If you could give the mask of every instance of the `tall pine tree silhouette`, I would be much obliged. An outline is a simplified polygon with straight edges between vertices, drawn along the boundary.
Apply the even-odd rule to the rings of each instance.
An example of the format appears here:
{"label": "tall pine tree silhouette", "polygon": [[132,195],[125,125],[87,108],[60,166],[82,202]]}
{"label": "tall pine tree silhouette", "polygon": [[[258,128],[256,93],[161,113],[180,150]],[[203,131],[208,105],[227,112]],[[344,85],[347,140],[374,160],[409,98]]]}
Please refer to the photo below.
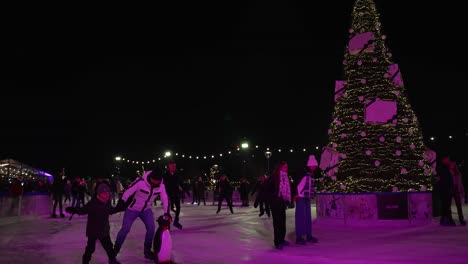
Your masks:
{"label": "tall pine tree silhouette", "polygon": [[352,26],[349,32],[349,40],[345,52],[343,81],[335,81],[335,107],[329,131],[329,143],[322,154],[321,167],[324,171],[319,192],[343,192],[352,193],[421,190],[431,190],[431,172],[423,156],[425,150],[420,126],[407,98],[398,65],[391,61],[392,55],[385,45],[386,36],[382,32],[378,13],[375,4],[372,0],[357,0],[354,5],[352,16]]}

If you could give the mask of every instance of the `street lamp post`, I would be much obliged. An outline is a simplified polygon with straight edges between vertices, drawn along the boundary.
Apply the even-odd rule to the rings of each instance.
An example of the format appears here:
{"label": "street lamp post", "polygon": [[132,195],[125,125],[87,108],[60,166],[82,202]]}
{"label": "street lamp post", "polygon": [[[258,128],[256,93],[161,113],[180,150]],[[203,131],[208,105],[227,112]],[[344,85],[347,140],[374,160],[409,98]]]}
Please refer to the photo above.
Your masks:
{"label": "street lamp post", "polygon": [[116,173],[116,178],[119,179],[120,179],[120,178],[121,162],[122,158],[121,156],[117,156],[115,157],[116,167],[115,165],[116,171],[115,171]]}
{"label": "street lamp post", "polygon": [[272,155],[272,152],[268,151],[265,152],[265,156],[267,159],[267,175],[270,176],[270,165],[269,160]]}

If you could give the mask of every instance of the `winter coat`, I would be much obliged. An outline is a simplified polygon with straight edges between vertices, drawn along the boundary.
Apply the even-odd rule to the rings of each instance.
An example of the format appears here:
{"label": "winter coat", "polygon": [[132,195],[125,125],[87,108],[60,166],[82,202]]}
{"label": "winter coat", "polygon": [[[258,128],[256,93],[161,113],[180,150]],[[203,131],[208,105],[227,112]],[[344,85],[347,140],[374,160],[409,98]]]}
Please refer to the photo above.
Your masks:
{"label": "winter coat", "polygon": [[217,185],[216,189],[220,195],[223,195],[229,197],[232,193],[233,189],[229,181],[227,180],[223,180],[225,181],[219,181]]}
{"label": "winter coat", "polygon": [[242,200],[246,200],[248,199],[249,189],[249,183],[244,181],[245,182],[241,182],[239,189],[239,192]]}
{"label": "winter coat", "polygon": [[251,192],[251,195],[254,195],[256,192],[256,199],[262,200],[262,201],[266,199],[268,195],[267,184],[266,185],[267,181],[266,179],[263,181],[258,180],[254,186]]}
{"label": "winter coat", "polygon": [[86,234],[88,237],[103,238],[110,235],[109,215],[116,213],[117,211],[115,207],[112,207],[110,203],[103,202],[96,197],[93,197],[84,207],[78,208],[72,208],[73,212],[82,215],[87,214],[88,216],[86,230]]}
{"label": "winter coat", "polygon": [[62,195],[64,192],[65,185],[65,181],[60,178],[60,176],[56,176],[53,181],[52,188],[52,194],[53,192],[54,196],[56,195]]}
{"label": "winter coat", "polygon": [[170,174],[169,170],[163,176],[164,182],[164,186],[165,184],[167,194],[170,198],[175,199],[182,197],[182,194],[187,191],[184,189],[183,180],[179,173],[175,172],[174,174]]}
{"label": "winter coat", "polygon": [[450,172],[449,166],[440,162],[438,162],[437,167],[437,174],[440,178],[439,183],[439,185],[441,192],[448,193],[453,193],[453,178]]}
{"label": "winter coat", "polygon": [[164,207],[164,213],[168,213],[168,197],[166,192],[166,188],[163,180],[158,187],[152,187],[148,180],[148,175],[153,171],[146,171],[143,176],[139,177],[128,186],[123,192],[121,199],[129,204],[127,211],[128,210],[139,211],[143,212],[145,210],[150,208],[152,203],[159,194]]}
{"label": "winter coat", "polygon": [[197,181],[196,184],[196,192],[199,197],[204,197],[205,186],[203,181]]}

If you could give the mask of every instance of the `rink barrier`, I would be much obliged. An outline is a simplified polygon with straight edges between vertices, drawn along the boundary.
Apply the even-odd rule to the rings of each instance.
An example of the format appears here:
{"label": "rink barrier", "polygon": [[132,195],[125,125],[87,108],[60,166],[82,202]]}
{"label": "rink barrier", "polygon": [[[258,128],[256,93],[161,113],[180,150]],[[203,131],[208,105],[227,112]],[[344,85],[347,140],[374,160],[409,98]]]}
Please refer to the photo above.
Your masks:
{"label": "rink barrier", "polygon": [[47,215],[51,213],[52,201],[51,197],[46,193],[32,193],[24,193],[20,196],[16,197],[9,196],[4,194],[0,196],[0,224],[2,224],[28,219],[44,215]]}
{"label": "rink barrier", "polygon": [[433,219],[432,214],[432,192],[383,192],[381,193],[320,193],[316,194],[317,200],[317,221],[324,223],[347,224],[358,225],[381,224],[425,224],[432,223]]}

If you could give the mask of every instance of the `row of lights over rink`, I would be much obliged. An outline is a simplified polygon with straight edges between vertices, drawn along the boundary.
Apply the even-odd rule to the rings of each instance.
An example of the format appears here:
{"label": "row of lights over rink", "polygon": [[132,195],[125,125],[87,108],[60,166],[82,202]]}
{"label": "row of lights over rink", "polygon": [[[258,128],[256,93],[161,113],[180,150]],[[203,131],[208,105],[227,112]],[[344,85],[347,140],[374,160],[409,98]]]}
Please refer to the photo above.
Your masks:
{"label": "row of lights over rink", "polygon": [[[148,164],[163,160],[164,159],[171,158],[173,155],[171,151],[165,151],[163,158],[159,157],[150,161],[136,161],[130,160],[120,156],[115,156],[115,160],[119,162],[121,161],[134,164]],[[231,155],[233,151],[228,151],[215,155],[190,155],[175,153],[174,155],[178,157],[192,159],[210,159],[208,158],[214,159],[219,157],[223,157],[227,155]],[[249,143],[242,143],[241,146],[236,148],[237,151],[245,150],[249,148]],[[274,149],[272,148],[266,148],[265,153],[264,151],[265,156],[271,156]],[[291,147],[288,152],[291,153],[296,152]],[[313,148],[318,151],[321,147],[317,146]],[[301,152],[305,152],[308,150],[304,147]],[[279,152],[284,151],[280,148],[275,151]],[[255,149],[259,149],[259,145],[255,145]]]}
{"label": "row of lights over rink", "polygon": [[[172,157],[172,151],[165,151],[163,158],[159,157],[150,161],[137,161],[126,159],[121,156],[115,156],[115,161],[121,161],[134,164],[147,164],[154,163],[157,161],[161,161],[162,159],[166,159]],[[182,158],[195,159],[210,159],[208,158],[214,159],[218,157],[223,157],[224,155],[228,155],[232,154],[232,151],[227,151],[218,155],[190,155],[175,153],[174,155]],[[271,156],[274,150],[275,149],[266,147],[264,154],[268,157]],[[241,148],[245,150],[249,148],[249,144],[244,142],[241,146],[236,148],[237,151],[241,151]],[[292,149],[294,148],[289,148],[288,152],[291,153],[298,151],[306,152],[308,148],[304,148],[297,150]],[[428,139],[433,142],[436,141],[436,138],[432,136]],[[319,146],[315,146],[315,147],[309,150],[316,149],[314,150],[319,150],[320,148]],[[278,147],[277,152],[281,152],[284,150]],[[448,139],[452,140],[455,138],[452,136],[448,136]],[[259,145],[255,145],[255,149],[259,149]],[[464,135],[468,137],[468,132]]]}

